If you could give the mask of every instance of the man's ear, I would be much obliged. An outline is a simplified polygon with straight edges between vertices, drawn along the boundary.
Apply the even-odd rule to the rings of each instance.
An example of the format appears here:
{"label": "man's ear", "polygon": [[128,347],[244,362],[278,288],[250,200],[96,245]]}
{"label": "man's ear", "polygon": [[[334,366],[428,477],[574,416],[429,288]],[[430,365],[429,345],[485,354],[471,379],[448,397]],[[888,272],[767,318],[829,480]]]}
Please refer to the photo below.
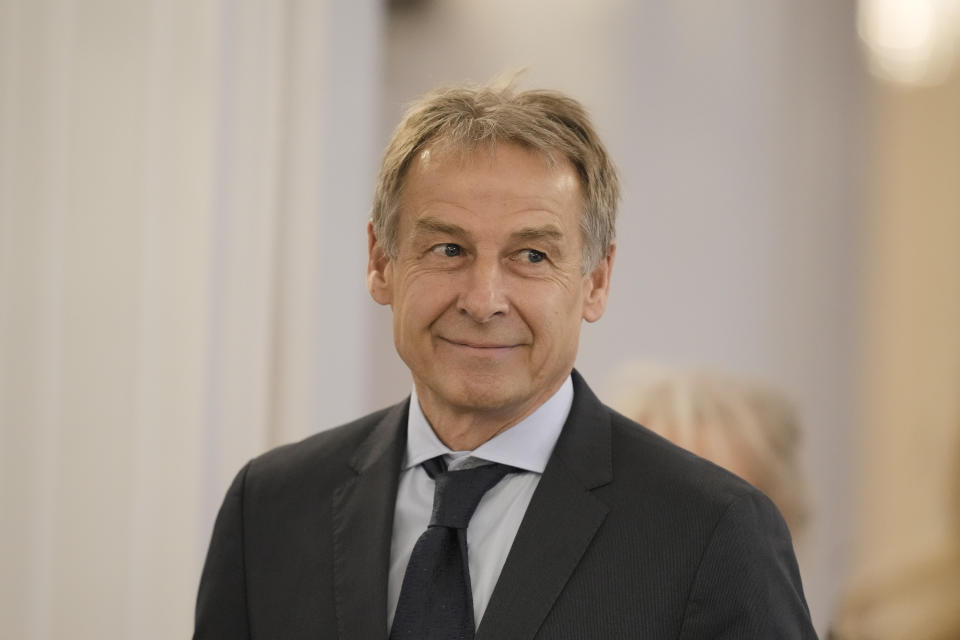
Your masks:
{"label": "man's ear", "polygon": [[392,273],[392,263],[382,243],[377,240],[372,222],[367,222],[368,246],[367,286],[371,296],[376,302],[382,305],[390,305],[392,301],[391,277]]}
{"label": "man's ear", "polygon": [[589,322],[596,322],[604,313],[609,292],[612,272],[616,249],[616,244],[611,244],[606,255],[586,278],[586,292],[583,310],[583,318]]}

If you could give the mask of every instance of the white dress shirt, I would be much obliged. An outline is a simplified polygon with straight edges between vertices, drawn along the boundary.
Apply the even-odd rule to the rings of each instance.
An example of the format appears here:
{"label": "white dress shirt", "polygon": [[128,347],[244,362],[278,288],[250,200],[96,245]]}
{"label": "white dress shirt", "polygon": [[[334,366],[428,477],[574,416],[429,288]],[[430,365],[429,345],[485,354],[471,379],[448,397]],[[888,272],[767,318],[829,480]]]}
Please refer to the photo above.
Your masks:
{"label": "white dress shirt", "polygon": [[406,568],[415,543],[428,526],[433,506],[434,482],[421,466],[422,462],[443,454],[450,469],[467,468],[490,461],[521,468],[525,472],[509,474],[483,496],[467,529],[469,566],[473,598],[475,623],[479,625],[526,510],[569,413],[573,399],[572,381],[569,376],[559,390],[533,413],[522,421],[500,433],[473,451],[453,452],[439,440],[422,411],[415,390],[411,395],[407,432],[407,444],[398,488],[392,536],[388,591],[388,626],[392,625]]}

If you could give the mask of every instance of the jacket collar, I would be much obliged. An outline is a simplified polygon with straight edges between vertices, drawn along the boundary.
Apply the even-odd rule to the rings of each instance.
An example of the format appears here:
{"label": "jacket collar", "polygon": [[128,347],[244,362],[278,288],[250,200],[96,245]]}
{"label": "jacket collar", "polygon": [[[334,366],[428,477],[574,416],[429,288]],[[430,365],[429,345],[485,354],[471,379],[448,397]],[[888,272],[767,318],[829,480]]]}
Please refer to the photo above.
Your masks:
{"label": "jacket collar", "polygon": [[339,638],[378,638],[387,636],[387,587],[393,517],[403,451],[405,446],[405,429],[409,399],[391,408],[357,449],[349,464],[356,474],[334,489],[332,508],[334,569],[334,582]]}
{"label": "jacket collar", "polygon": [[533,638],[544,621],[607,515],[608,507],[590,492],[612,481],[611,427],[608,410],[598,400],[578,372],[573,370],[574,402],[554,452],[527,510],[477,633],[477,640],[505,638]]}
{"label": "jacket collar", "polygon": [[[576,370],[572,372],[574,399],[566,423],[526,513],[478,631],[477,640],[504,638],[533,638],[607,515],[608,507],[589,492],[612,481],[611,427],[608,412]],[[340,485],[333,495],[334,556],[334,576],[339,637],[344,638],[378,638],[386,635],[386,591],[394,510],[405,441],[408,400],[391,408],[357,449],[349,464],[357,474]]]}

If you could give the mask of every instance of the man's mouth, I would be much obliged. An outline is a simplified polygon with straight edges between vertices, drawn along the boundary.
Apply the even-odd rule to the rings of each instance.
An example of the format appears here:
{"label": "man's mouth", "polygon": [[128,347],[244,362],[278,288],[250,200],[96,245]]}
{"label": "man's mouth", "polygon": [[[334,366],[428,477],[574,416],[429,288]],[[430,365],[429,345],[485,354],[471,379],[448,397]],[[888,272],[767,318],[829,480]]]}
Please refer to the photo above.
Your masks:
{"label": "man's mouth", "polygon": [[498,351],[507,350],[519,346],[517,343],[509,342],[496,342],[451,338],[440,338],[444,341],[458,347],[480,350]]}

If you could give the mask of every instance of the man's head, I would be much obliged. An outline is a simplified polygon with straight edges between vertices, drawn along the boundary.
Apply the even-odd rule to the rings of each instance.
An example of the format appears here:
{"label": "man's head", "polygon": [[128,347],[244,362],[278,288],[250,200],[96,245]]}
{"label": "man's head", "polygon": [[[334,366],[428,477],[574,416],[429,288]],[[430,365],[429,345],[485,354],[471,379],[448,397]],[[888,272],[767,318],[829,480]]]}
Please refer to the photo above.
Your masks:
{"label": "man's head", "polygon": [[[518,94],[483,88],[446,90],[429,95],[410,111],[386,153],[369,234],[368,286],[375,301],[392,307],[396,349],[411,371],[423,409],[443,440],[453,447],[472,448],[532,412],[558,389],[574,364],[581,322],[598,320],[605,308],[614,254],[613,231],[617,180],[607,157],[578,104],[563,96],[541,92]],[[436,423],[461,424],[459,433],[446,431]]]}
{"label": "man's head", "polygon": [[583,196],[583,209],[580,224],[584,239],[583,272],[587,273],[599,263],[615,240],[615,223],[619,194],[619,183],[616,170],[582,106],[576,101],[558,92],[539,90],[516,92],[511,86],[461,86],[439,89],[428,94],[412,105],[395,131],[385,152],[377,182],[372,214],[375,233],[391,256],[396,256],[397,216],[409,164],[427,146],[463,153],[492,148],[499,144],[510,143],[535,151],[553,163],[569,162],[577,171]]}

